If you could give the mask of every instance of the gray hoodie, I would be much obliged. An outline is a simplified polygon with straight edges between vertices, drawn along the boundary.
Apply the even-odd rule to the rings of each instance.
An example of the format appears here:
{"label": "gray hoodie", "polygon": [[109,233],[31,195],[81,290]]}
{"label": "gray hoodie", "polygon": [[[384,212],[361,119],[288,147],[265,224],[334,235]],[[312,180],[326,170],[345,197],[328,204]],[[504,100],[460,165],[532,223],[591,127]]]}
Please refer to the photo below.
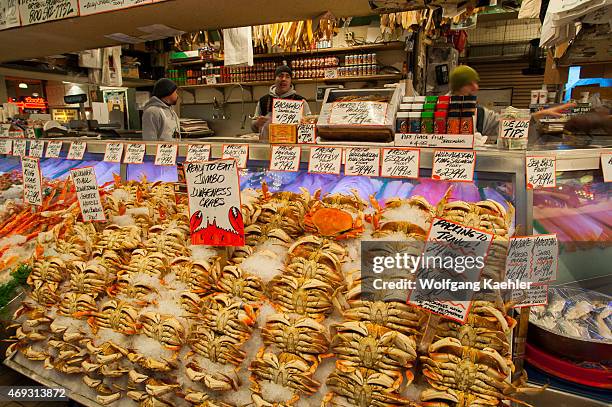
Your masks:
{"label": "gray hoodie", "polygon": [[[292,84],[290,89],[285,93],[281,95],[277,95],[276,90],[276,85],[272,85],[269,89],[269,95],[275,98],[286,98],[296,93],[294,86]],[[311,111],[308,104],[306,100],[304,100],[304,106],[303,115],[310,115]],[[256,105],[255,113],[254,114],[255,118],[261,116],[259,100]],[[255,126],[256,120],[251,121],[251,127],[253,131],[259,131],[259,129]],[[267,115],[271,117],[271,112]]]}
{"label": "gray hoodie", "polygon": [[175,134],[178,133],[180,124],[177,114],[172,109],[172,108],[157,97],[153,96],[149,100],[145,105],[142,118],[142,136],[143,140],[172,140]]}

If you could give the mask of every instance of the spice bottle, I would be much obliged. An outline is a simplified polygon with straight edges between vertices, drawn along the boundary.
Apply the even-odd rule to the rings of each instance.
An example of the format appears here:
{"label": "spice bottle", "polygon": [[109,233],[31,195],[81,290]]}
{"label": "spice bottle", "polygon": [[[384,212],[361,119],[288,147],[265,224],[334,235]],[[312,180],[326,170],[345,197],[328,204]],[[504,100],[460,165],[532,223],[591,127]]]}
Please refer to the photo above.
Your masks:
{"label": "spice bottle", "polygon": [[447,112],[445,111],[438,111],[434,113],[434,133],[437,134],[446,134],[447,120]]}
{"label": "spice bottle", "polygon": [[410,124],[410,113],[401,111],[397,113],[396,118],[396,133],[407,133],[409,132]]}
{"label": "spice bottle", "polygon": [[450,111],[447,116],[447,133],[450,134],[460,134],[461,123],[461,113],[459,112],[454,112]]}
{"label": "spice bottle", "polygon": [[434,112],[426,112],[424,111],[421,115],[421,133],[426,134],[432,134],[434,131]]}
{"label": "spice bottle", "polygon": [[410,133],[419,134],[421,131],[421,112],[409,112],[409,131]]}
{"label": "spice bottle", "polygon": [[423,111],[433,111],[435,110],[436,104],[434,103],[425,103],[423,106]]}
{"label": "spice bottle", "polygon": [[438,99],[438,96],[426,96],[425,101],[427,103],[436,103]]}
{"label": "spice bottle", "polygon": [[474,116],[473,112],[463,112],[461,113],[460,130],[460,134],[473,134],[474,132],[474,125],[473,116]]}

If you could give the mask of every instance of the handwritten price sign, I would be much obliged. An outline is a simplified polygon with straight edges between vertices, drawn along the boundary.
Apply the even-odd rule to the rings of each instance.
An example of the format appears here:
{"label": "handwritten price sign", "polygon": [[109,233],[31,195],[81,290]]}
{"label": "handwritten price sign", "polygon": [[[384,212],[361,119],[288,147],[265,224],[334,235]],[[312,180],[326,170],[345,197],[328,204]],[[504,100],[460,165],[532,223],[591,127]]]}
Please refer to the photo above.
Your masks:
{"label": "handwritten price sign", "polygon": [[612,182],[612,153],[605,153],[601,155],[601,161],[602,169],[604,180],[604,182]]}
{"label": "handwritten price sign", "polygon": [[300,100],[296,100],[278,99],[273,99],[272,114],[272,123],[277,124],[298,124],[302,118],[304,106],[304,102]]}
{"label": "handwritten price sign", "polygon": [[27,145],[27,141],[24,139],[15,139],[13,145],[13,155],[22,157],[26,156]]}
{"label": "handwritten price sign", "polygon": [[301,147],[288,145],[273,145],[271,150],[270,167],[270,171],[298,172],[299,168],[301,153]]}
{"label": "handwritten price sign", "polygon": [[10,139],[0,139],[0,154],[4,154],[7,155],[11,154],[12,150],[12,140]]}
{"label": "handwritten price sign", "polygon": [[24,196],[24,202],[31,205],[42,206],[42,199],[41,176],[39,162],[38,158],[22,157],[21,161],[22,165]]}
{"label": "handwritten price sign", "polygon": [[76,189],[76,192],[83,218],[83,221],[105,221],[106,219],[100,196],[95,172],[93,167],[85,167],[83,168],[71,169],[71,176]]}
{"label": "handwritten price sign", "polygon": [[19,0],[20,6],[21,23],[23,26],[66,18],[78,16],[78,0],[58,0],[50,1],[28,0]]}
{"label": "handwritten price sign", "polygon": [[500,135],[502,138],[519,139],[528,138],[530,120],[502,119],[500,123]]}
{"label": "handwritten price sign", "polygon": [[128,144],[126,150],[124,158],[124,163],[129,164],[142,164],[144,160],[145,151],[146,149],[146,145],[141,143],[136,144]]}
{"label": "handwritten price sign", "polygon": [[211,146],[207,144],[195,144],[190,146],[189,144],[187,154],[185,161],[188,162],[202,162],[209,161],[210,158]]}
{"label": "handwritten price sign", "polygon": [[86,150],[86,144],[85,142],[81,142],[73,141],[75,142],[71,142],[67,156],[68,161],[69,160],[82,160],[84,156],[84,154]]}
{"label": "handwritten price sign", "polygon": [[308,170],[309,173],[327,174],[339,174],[342,163],[342,148],[338,147],[311,147],[310,152]]}
{"label": "handwritten price sign", "polygon": [[514,303],[513,308],[519,308],[531,306],[542,306],[548,304],[548,285],[542,285],[538,286],[532,286],[532,288],[524,290],[513,290],[512,293],[511,302]]}
{"label": "handwritten price sign", "polygon": [[395,178],[409,178],[413,179],[418,178],[420,159],[420,150],[416,149],[402,148],[384,148],[382,154],[382,161],[381,176]]}
{"label": "handwritten price sign", "polygon": [[60,153],[63,145],[63,141],[49,141],[47,144],[46,152],[45,156],[48,158],[59,158]]}
{"label": "handwritten price sign", "polygon": [[551,282],[556,280],[557,276],[558,262],[558,242],[556,234],[548,234],[523,237],[516,237],[510,238],[506,261],[506,279],[538,284]]}
{"label": "handwritten price sign", "polygon": [[43,156],[45,142],[41,140],[31,140],[30,143],[29,156],[38,158],[42,158]]}
{"label": "handwritten price sign", "polygon": [[80,16],[84,16],[109,11],[126,8],[138,5],[140,5],[153,2],[150,0],[123,0],[119,1],[107,0],[81,0],[79,3],[79,12]]}
{"label": "handwritten price sign", "polygon": [[120,163],[123,155],[124,143],[106,143],[105,153],[103,161],[108,162]]}
{"label": "handwritten price sign", "polygon": [[10,136],[10,132],[11,124],[9,123],[3,123],[5,124],[0,124],[0,137],[5,138],[9,137]]}
{"label": "handwritten price sign", "polygon": [[533,156],[526,156],[526,167],[527,189],[550,188],[556,187],[556,161],[555,157]]}
{"label": "handwritten price sign", "polygon": [[471,182],[473,179],[476,156],[475,151],[463,151],[441,150],[436,150],[434,153],[432,173],[432,179],[437,180],[446,180],[460,182]]}
{"label": "handwritten price sign", "polygon": [[157,147],[155,162],[155,165],[166,166],[172,166],[176,164],[176,159],[178,151],[178,144],[158,144]]}
{"label": "handwritten price sign", "polygon": [[344,125],[384,125],[385,123],[388,104],[383,102],[333,102],[332,109],[329,119],[329,124]]}
{"label": "handwritten price sign", "polygon": [[345,170],[345,175],[350,176],[379,176],[380,172],[380,149],[360,147],[352,147],[345,150],[346,157]]}
{"label": "handwritten price sign", "polygon": [[300,144],[315,144],[316,140],[316,124],[303,124],[305,123],[297,125],[297,142]]}
{"label": "handwritten price sign", "polygon": [[236,160],[239,168],[245,168],[247,164],[248,158],[248,152],[249,148],[248,144],[229,144],[223,146],[222,158],[225,159],[232,158]]}

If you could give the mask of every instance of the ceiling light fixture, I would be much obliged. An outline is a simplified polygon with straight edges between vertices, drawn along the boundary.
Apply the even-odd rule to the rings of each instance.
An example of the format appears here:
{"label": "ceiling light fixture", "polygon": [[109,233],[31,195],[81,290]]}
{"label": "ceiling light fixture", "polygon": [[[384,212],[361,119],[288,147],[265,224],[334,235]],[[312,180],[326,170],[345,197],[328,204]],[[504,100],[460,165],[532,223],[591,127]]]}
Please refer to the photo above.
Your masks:
{"label": "ceiling light fixture", "polygon": [[35,93],[32,94],[33,97],[39,97],[39,94],[35,92]]}
{"label": "ceiling light fixture", "polygon": [[22,89],[27,89],[28,87],[27,83],[23,82],[19,83],[18,87]]}

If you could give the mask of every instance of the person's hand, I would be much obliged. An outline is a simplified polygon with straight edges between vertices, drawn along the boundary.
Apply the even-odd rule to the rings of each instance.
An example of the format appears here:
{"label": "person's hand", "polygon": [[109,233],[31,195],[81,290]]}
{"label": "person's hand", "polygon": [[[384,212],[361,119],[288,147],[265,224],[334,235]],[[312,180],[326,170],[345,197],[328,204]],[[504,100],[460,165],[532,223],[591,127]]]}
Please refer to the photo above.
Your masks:
{"label": "person's hand", "polygon": [[567,103],[565,104],[546,109],[541,110],[534,113],[533,116],[537,119],[548,116],[556,117],[560,117],[564,114],[561,112],[577,105],[574,103]]}
{"label": "person's hand", "polygon": [[255,119],[255,125],[260,131],[263,126],[264,126],[268,119],[268,117],[264,116],[260,116]]}

